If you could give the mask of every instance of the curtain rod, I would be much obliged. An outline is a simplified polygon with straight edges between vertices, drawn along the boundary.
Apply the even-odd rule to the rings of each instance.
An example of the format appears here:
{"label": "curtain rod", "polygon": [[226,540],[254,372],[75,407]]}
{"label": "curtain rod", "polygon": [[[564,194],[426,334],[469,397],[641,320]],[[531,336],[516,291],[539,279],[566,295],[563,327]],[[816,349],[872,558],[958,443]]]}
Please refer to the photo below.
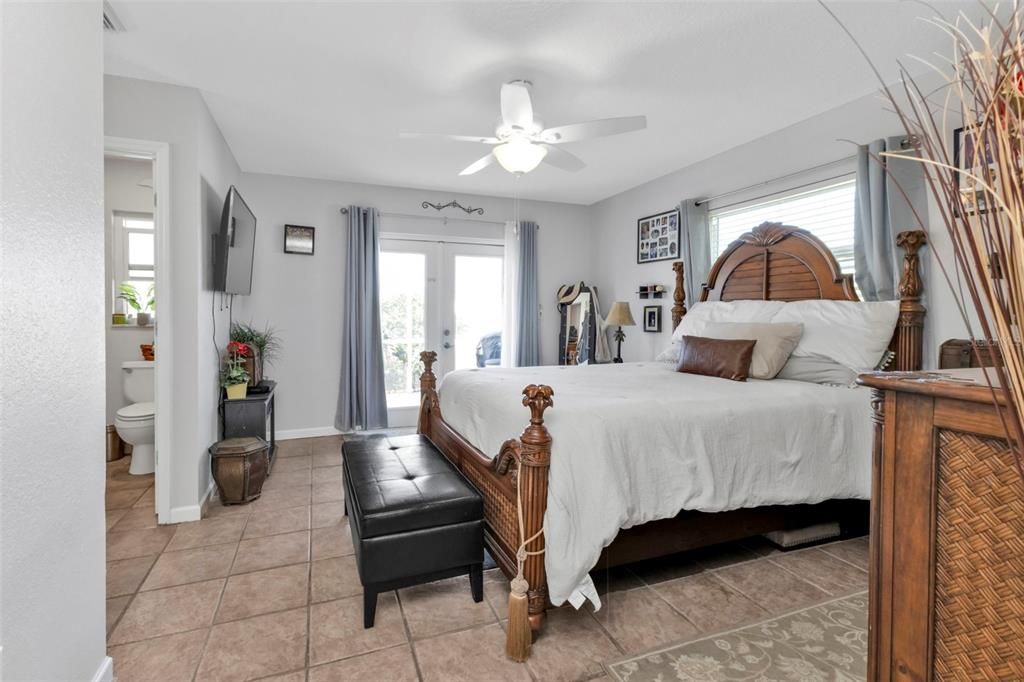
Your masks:
{"label": "curtain rod", "polygon": [[[824,163],[809,168],[794,172],[772,179],[725,192],[705,198],[695,202],[697,206],[719,199],[778,182],[790,178],[803,175],[813,171],[847,162],[856,159],[856,154]],[[843,177],[845,174],[807,183],[791,189],[796,189]],[[774,195],[776,191],[740,202],[754,201]]]}
{"label": "curtain rod", "polygon": [[[505,225],[504,221],[489,220],[483,219],[464,217],[456,217],[413,214],[399,212],[381,211],[381,216],[406,217],[425,220],[433,220],[445,222],[452,221],[460,221],[501,225]],[[350,212],[348,208],[340,208],[341,214],[346,215]]]}

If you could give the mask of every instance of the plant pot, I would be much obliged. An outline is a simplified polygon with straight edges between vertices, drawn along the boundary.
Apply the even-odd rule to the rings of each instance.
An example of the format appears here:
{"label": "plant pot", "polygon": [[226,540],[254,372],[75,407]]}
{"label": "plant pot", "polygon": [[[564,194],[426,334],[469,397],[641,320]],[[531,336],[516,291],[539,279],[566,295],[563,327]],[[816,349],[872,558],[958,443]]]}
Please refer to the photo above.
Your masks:
{"label": "plant pot", "polygon": [[228,400],[246,399],[248,384],[244,383],[239,384],[234,384],[226,386],[225,388]]}
{"label": "plant pot", "polygon": [[256,386],[262,381],[262,364],[259,352],[256,348],[250,347],[251,356],[244,359],[244,365],[246,370],[250,377],[249,386]]}
{"label": "plant pot", "polygon": [[138,326],[150,326],[152,319],[151,314],[142,312],[137,313],[136,321]]}

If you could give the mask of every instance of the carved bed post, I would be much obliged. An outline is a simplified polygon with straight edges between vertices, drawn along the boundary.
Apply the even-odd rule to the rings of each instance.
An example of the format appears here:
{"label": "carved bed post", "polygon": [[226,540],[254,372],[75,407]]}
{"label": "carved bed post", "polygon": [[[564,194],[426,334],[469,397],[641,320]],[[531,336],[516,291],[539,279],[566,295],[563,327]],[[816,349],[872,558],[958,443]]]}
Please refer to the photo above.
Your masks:
{"label": "carved bed post", "polygon": [[894,371],[917,371],[923,368],[923,333],[925,308],[920,301],[923,290],[923,285],[920,274],[918,250],[927,243],[926,232],[919,230],[900,232],[897,236],[896,245],[904,249],[903,268],[899,283],[900,309],[898,324],[898,337]]}
{"label": "carved bed post", "polygon": [[[552,438],[543,422],[544,411],[553,405],[553,389],[548,385],[531,385],[523,389],[523,405],[529,408],[531,413],[530,423],[520,438],[521,445],[518,474],[516,480],[523,509],[523,538],[529,538],[543,528],[547,500]],[[531,628],[537,633],[543,625],[548,598],[544,554],[529,555],[524,566],[524,576],[529,584],[528,599]],[[531,553],[545,548],[545,538],[542,534],[526,548]]]}
{"label": "carved bed post", "polygon": [[684,263],[680,261],[672,263],[672,268],[675,274],[675,286],[673,294],[672,318],[674,331],[687,311],[685,305]]}
{"label": "carved bed post", "polygon": [[430,437],[430,411],[437,406],[436,377],[432,371],[432,367],[438,357],[435,351],[421,351],[420,358],[424,366],[424,370],[420,377],[421,397],[421,405],[416,432]]}

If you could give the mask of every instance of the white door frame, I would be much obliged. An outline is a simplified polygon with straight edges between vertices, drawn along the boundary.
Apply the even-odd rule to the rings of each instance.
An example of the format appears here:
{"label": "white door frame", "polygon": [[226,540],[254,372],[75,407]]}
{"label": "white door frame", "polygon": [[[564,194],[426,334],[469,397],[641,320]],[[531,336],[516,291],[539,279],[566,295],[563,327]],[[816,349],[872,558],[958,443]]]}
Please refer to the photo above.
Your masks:
{"label": "white door frame", "polygon": [[154,215],[156,231],[155,277],[154,281],[157,315],[154,321],[154,331],[159,353],[155,367],[155,444],[156,458],[155,485],[156,510],[158,523],[171,523],[171,470],[170,453],[174,452],[173,405],[172,337],[167,333],[160,335],[159,328],[173,329],[171,273],[170,148],[165,142],[105,136],[104,155],[152,160],[153,164]]}

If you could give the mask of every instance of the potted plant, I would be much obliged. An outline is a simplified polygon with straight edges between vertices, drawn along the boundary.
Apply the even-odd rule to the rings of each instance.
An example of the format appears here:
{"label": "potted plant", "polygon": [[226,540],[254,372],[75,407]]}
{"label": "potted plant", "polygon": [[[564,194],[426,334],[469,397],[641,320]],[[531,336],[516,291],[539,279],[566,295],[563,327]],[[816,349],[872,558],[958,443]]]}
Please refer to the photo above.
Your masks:
{"label": "potted plant", "polygon": [[230,339],[244,344],[249,347],[250,353],[246,360],[246,367],[250,374],[251,385],[257,385],[265,375],[265,366],[267,362],[273,363],[280,355],[280,341],[277,331],[269,325],[260,330],[251,324],[237,323],[231,324]]}
{"label": "potted plant", "polygon": [[138,326],[148,326],[152,321],[151,311],[155,312],[155,285],[150,286],[145,297],[144,303],[137,288],[130,283],[125,282],[120,285],[119,289],[120,293],[118,298],[127,302],[130,307],[136,311],[136,318]]}
{"label": "potted plant", "polygon": [[227,347],[227,356],[221,374],[221,385],[225,388],[228,400],[242,399],[246,397],[250,376],[245,367],[245,360],[250,354],[250,349],[246,344],[234,341],[230,341]]}

